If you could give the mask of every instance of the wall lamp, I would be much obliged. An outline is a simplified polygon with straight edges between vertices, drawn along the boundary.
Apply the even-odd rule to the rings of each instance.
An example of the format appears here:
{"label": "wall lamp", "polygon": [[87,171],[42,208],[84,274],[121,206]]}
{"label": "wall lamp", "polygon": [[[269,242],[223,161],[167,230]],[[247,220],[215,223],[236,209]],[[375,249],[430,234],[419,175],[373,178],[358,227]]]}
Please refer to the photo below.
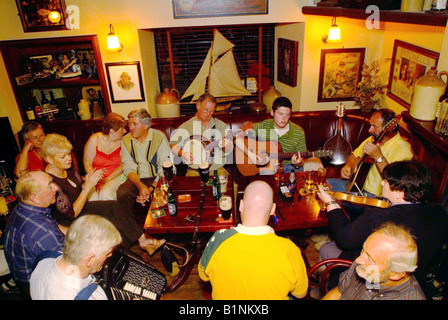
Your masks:
{"label": "wall lamp", "polygon": [[333,17],[332,20],[332,24],[329,30],[329,33],[325,35],[322,37],[322,41],[325,43],[336,43],[341,41],[340,28],[336,23],[336,17]]}
{"label": "wall lamp", "polygon": [[113,26],[114,25],[110,24],[110,32],[107,37],[107,46],[108,50],[113,51],[120,51],[124,48],[123,47],[119,40],[117,35],[115,35]]}

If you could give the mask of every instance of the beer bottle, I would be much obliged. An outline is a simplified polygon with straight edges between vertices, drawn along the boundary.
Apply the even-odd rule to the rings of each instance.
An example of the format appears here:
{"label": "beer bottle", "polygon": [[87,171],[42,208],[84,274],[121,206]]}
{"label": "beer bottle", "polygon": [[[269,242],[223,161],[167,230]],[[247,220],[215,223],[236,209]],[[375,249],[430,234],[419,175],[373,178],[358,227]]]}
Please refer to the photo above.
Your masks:
{"label": "beer bottle", "polygon": [[51,120],[53,118],[51,112],[48,112],[51,108],[49,100],[46,98],[45,94],[42,89],[41,92],[41,99],[42,111],[45,112],[45,118],[46,116],[47,120]]}
{"label": "beer bottle", "polygon": [[58,113],[59,111],[56,100],[55,100],[54,96],[53,91],[50,90],[49,94],[50,96],[50,106],[51,110],[55,110],[55,113]]}
{"label": "beer bottle", "polygon": [[289,181],[288,188],[291,194],[295,194],[294,193],[296,189],[296,181],[295,177],[294,170],[292,170],[289,177]]}
{"label": "beer bottle", "polygon": [[105,105],[103,96],[102,95],[101,90],[98,90],[98,102],[102,111],[105,116],[106,114]]}
{"label": "beer bottle", "polygon": [[220,183],[217,170],[214,171],[213,182],[213,195],[216,200],[219,200],[220,196],[221,196]]}
{"label": "beer bottle", "polygon": [[26,110],[26,114],[28,119],[29,120],[31,121],[36,119],[35,116],[34,112],[34,108],[30,106],[28,106]]}
{"label": "beer bottle", "polygon": [[37,101],[36,97],[33,97],[34,101],[34,110],[36,117],[41,118],[42,118],[42,113],[41,115],[42,109],[40,105]]}
{"label": "beer bottle", "polygon": [[175,197],[172,190],[171,186],[168,183],[168,209],[170,216],[174,217],[175,216],[176,216],[178,212]]}

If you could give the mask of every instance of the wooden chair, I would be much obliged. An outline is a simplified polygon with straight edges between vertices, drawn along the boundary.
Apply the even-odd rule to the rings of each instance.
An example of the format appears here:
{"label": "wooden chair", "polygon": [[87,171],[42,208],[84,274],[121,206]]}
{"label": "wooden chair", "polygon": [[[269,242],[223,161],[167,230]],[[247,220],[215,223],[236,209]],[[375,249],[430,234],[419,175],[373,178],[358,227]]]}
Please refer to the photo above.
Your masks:
{"label": "wooden chair", "polygon": [[[312,267],[309,270],[307,274],[309,283],[309,288],[311,289],[313,284],[319,288],[319,292],[322,298],[326,294],[328,290],[327,285],[328,279],[331,271],[336,268],[340,267],[344,268],[348,268],[352,265],[353,261],[343,259],[335,258],[323,260],[317,263]],[[308,290],[307,299],[309,300],[314,299],[310,295],[310,290]],[[325,268],[320,275],[318,270],[322,267],[326,267]]]}

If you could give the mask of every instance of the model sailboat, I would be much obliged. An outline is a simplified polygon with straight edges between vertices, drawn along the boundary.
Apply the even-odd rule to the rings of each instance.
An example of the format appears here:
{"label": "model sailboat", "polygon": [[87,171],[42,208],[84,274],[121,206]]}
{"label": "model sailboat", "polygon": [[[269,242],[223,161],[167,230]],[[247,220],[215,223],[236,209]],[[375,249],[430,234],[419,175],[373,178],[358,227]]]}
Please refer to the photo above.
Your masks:
{"label": "model sailboat", "polygon": [[222,103],[240,99],[244,96],[250,96],[251,94],[244,86],[238,73],[233,52],[234,44],[227,40],[220,32],[214,29],[214,38],[205,60],[199,72],[184,94],[181,99],[183,99],[192,95],[192,102],[197,100],[203,93],[208,92],[216,98],[219,103]]}

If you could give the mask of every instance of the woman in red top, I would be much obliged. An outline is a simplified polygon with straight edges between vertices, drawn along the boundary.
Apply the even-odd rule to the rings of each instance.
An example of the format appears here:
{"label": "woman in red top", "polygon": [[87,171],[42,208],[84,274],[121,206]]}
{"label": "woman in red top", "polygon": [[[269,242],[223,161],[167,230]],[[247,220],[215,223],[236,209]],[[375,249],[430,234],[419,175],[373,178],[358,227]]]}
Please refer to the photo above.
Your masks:
{"label": "woman in red top", "polygon": [[45,135],[43,128],[38,122],[28,121],[23,126],[21,132],[22,136],[24,140],[24,145],[22,149],[21,153],[19,153],[16,159],[16,165],[14,170],[14,174],[18,177],[22,174],[27,171],[44,171],[46,164],[47,164],[45,160],[43,160],[41,153],[41,148]]}
{"label": "woman in red top", "polygon": [[85,170],[87,174],[94,170],[102,170],[104,175],[98,184],[96,188],[89,196],[89,201],[100,200],[116,200],[116,191],[121,183],[125,181],[122,175],[123,170],[120,156],[121,144],[121,139],[126,132],[125,128],[127,124],[125,119],[120,115],[112,112],[107,114],[103,122],[102,131],[95,133],[90,137],[85,146],[83,160]]}

